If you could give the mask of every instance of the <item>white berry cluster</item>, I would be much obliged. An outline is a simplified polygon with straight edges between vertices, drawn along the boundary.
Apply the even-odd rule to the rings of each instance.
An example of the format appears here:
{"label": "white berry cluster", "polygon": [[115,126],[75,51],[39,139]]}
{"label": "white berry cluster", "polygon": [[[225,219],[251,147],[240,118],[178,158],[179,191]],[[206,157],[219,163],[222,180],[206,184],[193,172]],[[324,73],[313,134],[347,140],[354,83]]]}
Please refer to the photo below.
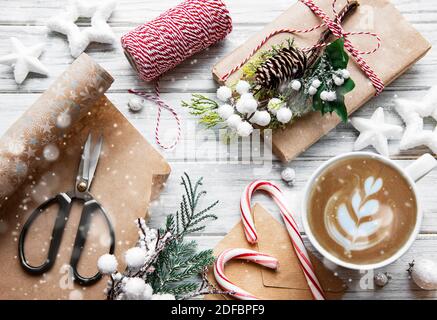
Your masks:
{"label": "white berry cluster", "polygon": [[[350,78],[350,74],[348,70],[344,69],[339,69],[341,70],[334,71],[332,75],[332,82],[337,86],[342,86],[346,80]],[[306,84],[307,92],[310,96],[314,96],[318,91],[322,83],[321,79],[315,78],[311,79],[309,84]],[[335,90],[325,90],[320,93],[321,100],[331,102],[337,100],[337,96]],[[302,83],[298,80],[293,80],[290,84],[291,89],[295,91],[300,91],[302,87]]]}
{"label": "white berry cluster", "polygon": [[99,271],[103,274],[112,276],[108,283],[108,287],[105,293],[116,283],[120,284],[121,291],[115,298],[119,300],[175,300],[174,296],[170,294],[153,294],[153,289],[144,279],[139,276],[134,276],[139,271],[153,272],[144,266],[150,265],[150,262],[154,260],[156,256],[157,230],[148,228],[144,219],[139,219],[135,221],[139,229],[139,239],[138,246],[128,249],[124,255],[127,271],[123,274],[117,271],[118,266],[118,262],[115,256],[110,254],[105,254],[99,258],[97,264]]}
{"label": "white berry cluster", "polygon": [[[267,106],[267,110],[258,110],[258,102],[250,91],[250,84],[246,81],[240,80],[235,87],[235,94],[231,88],[222,85],[217,91],[217,97],[223,104],[217,110],[218,115],[224,120],[230,129],[236,132],[239,136],[246,137],[253,133],[253,125],[264,127],[268,126],[272,120],[272,116],[275,116],[278,121],[284,124],[288,123],[292,117],[292,112],[281,99],[274,98],[269,101]],[[293,85],[296,91],[301,89],[302,83],[296,80]]]}
{"label": "white berry cluster", "polygon": [[235,89],[239,96],[239,99],[235,103],[235,108],[233,105],[229,104],[233,96],[233,92],[231,88],[222,85],[217,91],[217,96],[220,101],[225,103],[218,108],[217,112],[222,119],[227,123],[228,127],[237,132],[238,136],[247,137],[253,132],[253,126],[244,118],[255,113],[258,107],[258,102],[249,91],[250,89],[250,84],[245,81],[239,81],[237,84]]}

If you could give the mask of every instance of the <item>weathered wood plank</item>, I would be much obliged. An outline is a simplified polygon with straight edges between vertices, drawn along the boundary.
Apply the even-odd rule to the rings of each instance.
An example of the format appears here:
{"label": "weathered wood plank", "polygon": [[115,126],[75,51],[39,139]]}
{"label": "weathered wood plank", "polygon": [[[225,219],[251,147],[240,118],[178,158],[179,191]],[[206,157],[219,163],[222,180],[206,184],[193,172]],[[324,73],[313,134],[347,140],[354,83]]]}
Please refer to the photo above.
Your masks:
{"label": "weathered wood plank", "polygon": [[[177,149],[164,153],[169,161],[206,161],[213,162],[227,160],[230,147],[221,141],[218,130],[204,130],[197,122],[195,117],[190,115],[187,110],[181,107],[181,101],[190,99],[190,93],[171,93],[162,95],[163,99],[176,108],[182,117],[183,133],[182,140]],[[349,124],[341,124],[301,155],[298,159],[324,159],[353,150],[353,145],[359,133]],[[157,109],[153,103],[147,102],[142,112],[133,113],[128,110],[127,103],[132,96],[125,93],[109,93],[108,96],[132,123],[150,142],[154,143],[154,131]],[[0,94],[1,115],[0,128],[0,134],[4,133],[12,124],[37,98],[40,94]],[[380,106],[386,110],[386,122],[402,125],[402,121],[393,109],[393,92],[385,92],[380,96],[373,99],[365,106],[356,112],[355,116],[370,117],[376,108]],[[389,145],[392,157],[398,159],[412,159],[428,151],[424,146],[405,151],[399,152],[399,141],[390,141]],[[165,137],[170,137],[175,133],[174,127],[175,121],[167,111],[162,113],[161,127]],[[425,93],[421,89],[407,92],[401,92],[397,95],[402,98],[413,99],[419,99]],[[250,144],[240,142],[239,147],[245,155],[250,154]],[[426,119],[425,128],[433,131],[436,122]],[[255,149],[253,155],[260,154]],[[236,155],[233,151],[231,156],[233,159]],[[213,93],[207,96],[214,97]]]}
{"label": "weathered wood plank", "polygon": [[[1,15],[0,20],[0,25],[44,25],[46,20],[62,12],[67,1],[47,0],[6,0],[2,2],[2,11],[8,14]],[[293,4],[294,0],[275,0],[274,5],[270,2],[261,0],[226,0],[226,4],[231,13],[232,18],[236,23],[255,24],[264,24],[268,23]],[[160,14],[167,9],[179,4],[181,0],[168,0],[164,1],[156,0],[124,0],[119,2],[116,10],[111,17],[109,21],[112,25],[128,25],[133,26],[152,19]],[[418,0],[414,1],[402,0],[392,0],[396,6],[406,17],[410,21],[414,23],[420,23],[435,22],[435,16],[436,10],[433,0]],[[84,25],[88,25],[89,21],[81,20],[80,23]]]}
{"label": "weathered wood plank", "polygon": [[[13,79],[12,68],[0,65],[0,92],[22,93],[31,92],[40,92],[46,89],[51,82],[66,69],[73,59],[70,55],[66,39],[61,35],[47,32],[46,27],[36,26],[0,26],[0,55],[7,54],[9,50],[9,38],[13,35],[29,45],[42,41],[46,42],[46,50],[41,57],[41,61],[48,67],[50,74],[48,78],[32,74],[22,85],[18,86]],[[225,40],[205,51],[197,54],[164,75],[161,82],[161,88],[163,92],[214,92],[217,84],[212,80],[211,69],[216,61],[241,44],[251,35],[263,26],[253,26],[237,25],[234,31]],[[86,51],[89,55],[109,71],[116,80],[110,91],[123,92],[130,88],[151,88],[151,85],[141,82],[123,55],[120,43],[113,45],[91,44]],[[413,88],[426,88],[435,81],[435,74],[433,70],[437,67],[437,51],[433,50],[390,86],[386,90],[391,91],[407,91]],[[437,27],[437,22],[419,25],[419,29],[431,43],[437,43],[437,35],[434,31]],[[115,32],[119,37],[127,32],[132,28],[126,27],[114,27]]]}
{"label": "weathered wood plank", "polygon": [[[280,173],[284,166],[275,162],[272,167],[266,167],[264,172],[255,171],[263,168],[261,166],[253,165],[223,163],[189,162],[171,162],[172,173],[159,199],[151,204],[152,224],[158,225],[164,222],[165,214],[176,210],[183,190],[179,184],[181,175],[185,172],[189,173],[192,178],[204,177],[204,186],[208,193],[207,199],[203,201],[204,205],[216,200],[220,201],[219,205],[215,211],[219,217],[218,222],[211,224],[205,232],[209,234],[220,234],[227,233],[236,222],[240,220],[239,200],[245,186],[255,179],[267,179],[275,182],[282,187],[291,209],[299,218],[300,214],[304,188],[310,175],[324,162],[316,160],[298,160],[293,162],[293,166],[296,170],[296,181],[293,187],[288,186],[280,179]],[[435,190],[435,181],[437,181],[437,171],[434,171],[420,181],[417,185],[419,192],[419,196],[424,212],[424,218],[421,233],[437,233],[437,198],[431,190]],[[279,211],[273,201],[265,195],[256,193],[253,201],[259,201],[280,221]],[[409,160],[397,160],[399,164],[404,167],[412,162]]]}

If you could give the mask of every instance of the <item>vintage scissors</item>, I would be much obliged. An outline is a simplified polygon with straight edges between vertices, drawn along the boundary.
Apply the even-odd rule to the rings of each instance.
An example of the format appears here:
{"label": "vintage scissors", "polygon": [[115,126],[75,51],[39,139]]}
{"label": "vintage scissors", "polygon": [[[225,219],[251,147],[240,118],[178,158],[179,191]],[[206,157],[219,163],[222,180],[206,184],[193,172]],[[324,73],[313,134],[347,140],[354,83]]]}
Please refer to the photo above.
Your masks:
{"label": "vintage scissors", "polygon": [[[70,261],[70,265],[74,276],[74,281],[82,285],[90,285],[101,279],[101,274],[98,272],[93,276],[89,278],[84,277],[79,274],[77,268],[86,240],[89,229],[92,216],[97,212],[100,212],[108,225],[110,234],[110,246],[109,253],[113,254],[115,247],[115,235],[113,226],[105,210],[94,198],[89,192],[90,187],[96,170],[103,143],[103,137],[100,136],[96,145],[91,149],[92,137],[90,133],[84,146],[79,167],[74,190],[60,193],[44,202],[36,209],[32,213],[24,225],[19,238],[19,256],[21,264],[26,271],[32,274],[43,274],[53,267],[61,242],[65,227],[67,223],[74,200],[83,202],[83,208],[78,228]],[[52,233],[51,240],[46,261],[41,266],[31,266],[27,261],[24,251],[24,242],[29,229],[36,218],[51,206],[57,204],[59,208]]]}

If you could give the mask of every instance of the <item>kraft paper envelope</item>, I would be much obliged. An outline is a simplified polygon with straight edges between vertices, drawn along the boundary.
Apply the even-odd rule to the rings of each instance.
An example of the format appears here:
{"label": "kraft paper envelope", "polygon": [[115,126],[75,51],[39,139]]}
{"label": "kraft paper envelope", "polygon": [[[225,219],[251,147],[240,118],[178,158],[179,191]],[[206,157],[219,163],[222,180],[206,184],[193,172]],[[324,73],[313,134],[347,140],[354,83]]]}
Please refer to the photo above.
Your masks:
{"label": "kraft paper envelope", "polygon": [[[343,24],[345,31],[367,31],[376,33],[381,37],[382,45],[378,51],[372,54],[363,56],[369,65],[384,82],[386,86],[397,78],[430,50],[431,46],[429,42],[409,24],[396,8],[388,0],[359,0],[360,5],[356,11],[347,18]],[[318,112],[313,112],[308,115],[291,123],[284,129],[275,130],[272,139],[272,150],[282,161],[287,162],[295,158],[335,127],[341,121],[336,114],[323,116]],[[305,29],[320,24],[320,19],[304,4],[299,1],[276,19],[215,65],[212,72],[217,81],[226,73],[241,62],[271,31],[287,28]],[[346,95],[345,102],[350,115],[374,96],[375,90],[370,81],[351,58],[348,68],[356,85],[355,89]],[[269,49],[272,45],[283,43],[288,38],[293,37],[297,46],[302,47],[309,47],[315,44],[319,38],[320,32],[316,31],[311,33],[299,34],[282,33],[270,39],[258,52]],[[351,40],[358,50],[367,51],[375,47],[376,43],[375,39],[369,36],[351,36]],[[314,0],[328,15],[332,15],[332,0]],[[233,83],[241,76],[241,70],[236,72],[227,80],[228,85]],[[338,11],[346,4],[346,0],[337,1]]]}
{"label": "kraft paper envelope", "polygon": [[[157,196],[170,172],[170,167],[163,157],[147,143],[141,135],[104,95],[113,80],[109,74],[84,53],[77,59],[9,130],[0,140],[0,275],[0,299],[104,299],[105,277],[93,286],[82,287],[72,282],[71,270],[68,266],[82,208],[81,204],[75,204],[68,220],[56,262],[52,269],[43,275],[31,276],[23,270],[18,259],[18,237],[25,222],[34,209],[44,201],[60,192],[73,190],[83,145],[90,131],[96,137],[102,132],[104,139],[103,148],[90,192],[107,211],[115,228],[116,242],[116,253],[119,262],[123,262],[122,253],[136,243],[138,235],[134,219],[147,216],[149,202]],[[84,276],[92,276],[97,272],[96,259],[108,251],[109,236],[107,226],[97,214],[92,223],[79,265],[79,272]],[[25,252],[31,264],[38,265],[45,260],[57,209],[51,208],[37,219],[32,227],[25,243]]]}
{"label": "kraft paper envelope", "polygon": [[[226,249],[231,248],[247,248],[271,255],[279,260],[279,268],[276,272],[253,263],[240,260],[232,260],[225,265],[225,273],[233,283],[262,299],[269,300],[304,300],[313,299],[293,247],[286,228],[270,215],[258,202],[252,208],[255,224],[259,237],[259,243],[251,246],[246,239],[241,222],[236,225],[215,248],[213,252],[216,256]],[[310,258],[315,268],[316,274],[323,288],[328,299],[337,299],[341,298],[346,288],[345,284],[321,263],[315,256],[310,253]],[[208,295],[204,299],[213,300],[230,298],[223,295]],[[211,269],[207,278],[218,287]]]}

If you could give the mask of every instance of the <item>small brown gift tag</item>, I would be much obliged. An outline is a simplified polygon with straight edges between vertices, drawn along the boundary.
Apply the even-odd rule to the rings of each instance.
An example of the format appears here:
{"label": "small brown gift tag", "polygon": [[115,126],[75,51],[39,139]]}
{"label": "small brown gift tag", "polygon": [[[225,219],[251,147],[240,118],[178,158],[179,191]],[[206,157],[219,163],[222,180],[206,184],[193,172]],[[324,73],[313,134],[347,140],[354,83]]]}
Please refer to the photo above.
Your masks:
{"label": "small brown gift tag", "polygon": [[[360,6],[343,24],[345,31],[365,31],[377,33],[381,38],[382,47],[373,54],[363,56],[366,61],[387,86],[402,74],[413,64],[427,53],[431,47],[430,43],[407,22],[396,8],[388,0],[359,0]],[[286,128],[274,131],[272,139],[272,150],[282,161],[287,162],[295,158],[335,127],[341,121],[337,115],[327,115],[323,116],[318,112],[313,112],[308,115],[289,124]],[[213,69],[213,74],[216,80],[221,79],[223,75],[244,60],[257,45],[272,31],[287,28],[305,29],[319,24],[321,20],[305,5],[299,1],[241,46],[217,63]],[[375,90],[370,81],[355,62],[351,59],[348,69],[356,85],[355,89],[346,95],[345,102],[350,115],[374,96]],[[309,47],[315,44],[320,36],[318,31],[302,34],[295,34],[283,33],[272,38],[258,51],[260,52],[291,37],[295,39],[295,44],[300,47]],[[365,51],[370,50],[375,47],[375,39],[369,36],[351,36],[351,40],[356,48]],[[328,15],[332,13],[332,0],[314,0]],[[241,70],[234,73],[225,83],[231,84],[241,77]],[[344,7],[346,0],[337,1],[337,8]]]}
{"label": "small brown gift tag", "polygon": [[[251,246],[246,239],[241,221],[229,232],[213,250],[216,256],[226,249],[231,248],[247,248],[271,255],[279,260],[279,269],[274,271],[255,264],[239,260],[233,260],[227,263],[225,268],[226,274],[233,283],[262,299],[269,300],[304,300],[313,299],[294,250],[286,228],[276,220],[259,204],[255,204],[252,209],[255,223],[259,237],[259,243]],[[323,288],[328,299],[337,299],[341,298],[346,287],[342,280],[337,277],[321,263],[319,259],[310,253],[310,258],[315,268],[316,274]],[[228,296],[216,295],[209,295],[204,298],[210,300],[228,299]],[[211,269],[207,277],[213,284],[218,286]]]}
{"label": "small brown gift tag", "polygon": [[[9,185],[9,192],[0,198],[0,299],[104,299],[105,277],[93,286],[82,287],[73,282],[69,263],[82,209],[82,204],[74,204],[69,217],[54,266],[43,275],[30,275],[23,270],[18,259],[18,238],[23,225],[35,208],[47,199],[59,193],[73,190],[83,146],[90,131],[95,137],[102,133],[104,140],[102,150],[90,191],[97,201],[105,208],[114,226],[116,239],[115,252],[119,262],[123,262],[122,253],[136,244],[138,232],[134,219],[147,216],[150,201],[157,196],[170,173],[170,167],[163,157],[155,150],[104,95],[112,82],[112,77],[89,57],[83,53],[55,82],[8,131],[0,141],[0,160],[5,159],[14,165],[0,174],[0,186]],[[97,259],[103,254],[108,252],[109,236],[107,226],[99,214],[92,221],[78,267],[79,273],[87,278],[97,273]],[[58,208],[52,208],[35,220],[25,242],[25,252],[30,264],[38,266],[46,259],[52,231]],[[65,111],[68,115],[69,125],[59,126],[56,121]],[[22,152],[12,153],[8,145],[11,141],[22,146]],[[59,154],[56,159],[46,152],[47,147]],[[22,166],[24,172],[18,176],[13,170]],[[118,270],[123,270],[124,266],[120,265]]]}

